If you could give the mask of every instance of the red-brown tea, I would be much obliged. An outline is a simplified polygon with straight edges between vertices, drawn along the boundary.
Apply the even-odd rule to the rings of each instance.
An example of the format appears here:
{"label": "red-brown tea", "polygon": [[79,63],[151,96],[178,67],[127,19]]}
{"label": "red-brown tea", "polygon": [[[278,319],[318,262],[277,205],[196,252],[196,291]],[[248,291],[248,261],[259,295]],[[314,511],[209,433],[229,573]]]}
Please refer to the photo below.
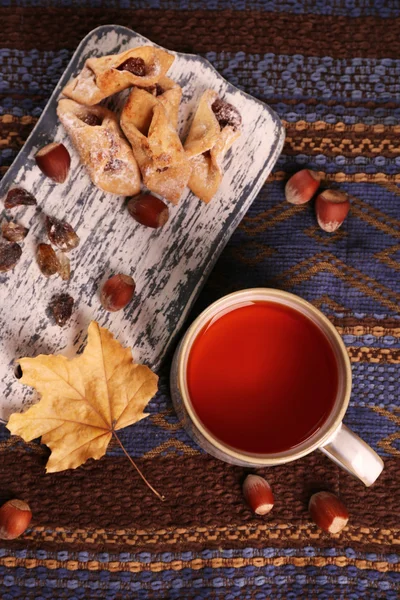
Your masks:
{"label": "red-brown tea", "polygon": [[273,302],[259,302],[240,307],[211,320],[198,335],[192,347],[188,362],[187,376],[189,395],[194,409],[203,425],[219,440],[239,450],[250,453],[271,454],[291,449],[312,436],[323,424],[332,410],[338,387],[338,372],[334,353],[327,338],[317,326],[306,317],[292,308]]}

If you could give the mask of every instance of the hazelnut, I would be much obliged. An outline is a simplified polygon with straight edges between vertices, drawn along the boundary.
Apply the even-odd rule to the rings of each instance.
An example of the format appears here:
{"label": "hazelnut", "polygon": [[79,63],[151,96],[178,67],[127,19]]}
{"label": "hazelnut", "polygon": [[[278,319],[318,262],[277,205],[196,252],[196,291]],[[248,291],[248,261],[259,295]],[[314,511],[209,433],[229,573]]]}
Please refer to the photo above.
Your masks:
{"label": "hazelnut", "polygon": [[341,226],[349,211],[350,207],[350,203],[347,194],[337,190],[325,190],[317,196],[315,208],[319,226],[325,231],[331,233],[335,231]]}
{"label": "hazelnut", "polygon": [[101,292],[101,304],[107,311],[114,312],[121,310],[129,303],[133,296],[135,289],[135,283],[132,277],[122,274],[117,274],[110,278],[104,285]]}
{"label": "hazelnut", "polygon": [[32,513],[28,504],[18,499],[7,501],[0,509],[0,539],[7,540],[11,540],[16,538],[22,534],[28,527],[32,517]]}
{"label": "hazelnut", "polygon": [[143,194],[136,198],[132,198],[128,203],[128,210],[130,214],[136,221],[145,226],[153,228],[160,228],[166,223],[169,217],[169,210],[166,204],[160,199],[150,194]]}
{"label": "hazelnut", "polygon": [[43,173],[57,183],[64,183],[68,175],[71,161],[70,155],[66,147],[61,143],[53,142],[40,149],[35,156],[35,159],[38,166]]}
{"label": "hazelnut", "polygon": [[332,493],[324,491],[313,494],[309,502],[309,511],[312,519],[318,527],[329,533],[339,533],[346,525],[349,518],[349,514],[346,508],[340,499]]}
{"label": "hazelnut", "polygon": [[307,203],[317,191],[319,187],[321,178],[318,173],[305,168],[293,175],[288,181],[285,188],[285,193],[286,199],[289,203],[297,205]]}
{"label": "hazelnut", "polygon": [[254,512],[259,515],[264,515],[270,512],[274,505],[274,497],[271,488],[266,480],[260,476],[251,474],[246,477],[246,478],[243,484],[243,492],[245,499],[253,511]]}

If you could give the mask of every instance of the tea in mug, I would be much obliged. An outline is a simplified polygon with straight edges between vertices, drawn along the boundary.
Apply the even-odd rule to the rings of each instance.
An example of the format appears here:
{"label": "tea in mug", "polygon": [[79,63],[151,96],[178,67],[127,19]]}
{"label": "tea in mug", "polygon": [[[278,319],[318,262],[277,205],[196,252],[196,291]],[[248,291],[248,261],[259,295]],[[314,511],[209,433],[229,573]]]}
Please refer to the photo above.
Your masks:
{"label": "tea in mug", "polygon": [[194,410],[204,427],[216,438],[225,444],[242,452],[266,455],[293,449],[318,431],[331,413],[338,390],[338,369],[333,350],[325,334],[310,319],[291,307],[272,302],[254,302],[214,317],[200,332],[194,342],[188,359],[187,378],[189,397]]}

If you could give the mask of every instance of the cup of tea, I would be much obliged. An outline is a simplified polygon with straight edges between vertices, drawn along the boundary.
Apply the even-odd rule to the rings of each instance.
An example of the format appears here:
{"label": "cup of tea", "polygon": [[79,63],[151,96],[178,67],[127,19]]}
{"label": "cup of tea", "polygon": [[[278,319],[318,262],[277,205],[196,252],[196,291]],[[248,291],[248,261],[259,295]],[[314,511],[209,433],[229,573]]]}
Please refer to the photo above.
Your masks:
{"label": "cup of tea", "polygon": [[171,393],[175,409],[184,427],[197,444],[211,455],[232,464],[255,467],[272,466],[296,460],[318,449],[339,465],[368,486],[372,485],[383,469],[383,462],[379,455],[342,422],[350,399],[352,379],[350,361],[341,337],[328,319],[316,308],[298,296],[276,289],[258,288],[243,290],[227,295],[211,305],[192,323],[175,352],[171,374]]}

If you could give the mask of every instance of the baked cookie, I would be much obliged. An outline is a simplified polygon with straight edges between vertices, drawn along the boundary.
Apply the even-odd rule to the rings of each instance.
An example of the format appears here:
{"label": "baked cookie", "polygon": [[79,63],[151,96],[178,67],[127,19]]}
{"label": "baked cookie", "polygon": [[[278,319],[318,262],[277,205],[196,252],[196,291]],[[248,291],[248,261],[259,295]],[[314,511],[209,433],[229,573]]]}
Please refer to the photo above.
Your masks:
{"label": "baked cookie", "polygon": [[212,90],[206,90],[201,98],[186,140],[184,147],[192,165],[192,172],[189,182],[189,187],[193,193],[206,203],[210,201],[217,191],[222,180],[223,175],[222,166],[222,161],[226,153],[233,143],[241,134],[241,115],[235,107],[219,98],[217,93]]}
{"label": "baked cookie", "polygon": [[174,61],[174,56],[164,50],[148,46],[144,46],[128,50],[120,54],[87,59],[84,67],[77,77],[71,80],[65,87],[62,93],[66,96],[82,104],[89,105],[95,105],[105,98],[132,86],[146,87],[155,85],[166,73]]}
{"label": "baked cookie", "polygon": [[178,202],[188,182],[191,171],[191,165],[183,148],[175,127],[169,117],[170,112],[166,106],[166,102],[161,102],[161,96],[155,96],[143,89],[134,88],[131,92],[122,112],[120,123],[123,131],[131,144],[133,153],[141,171],[144,183],[148,189],[164,197],[173,203]]}
{"label": "baked cookie", "polygon": [[82,163],[86,168],[93,183],[102,190],[124,196],[137,195],[140,190],[140,172],[130,146],[124,138],[115,115],[107,109],[101,106],[83,106],[72,100],[66,99],[61,99],[58,104],[57,111],[58,117],[65,128],[79,154]]}

